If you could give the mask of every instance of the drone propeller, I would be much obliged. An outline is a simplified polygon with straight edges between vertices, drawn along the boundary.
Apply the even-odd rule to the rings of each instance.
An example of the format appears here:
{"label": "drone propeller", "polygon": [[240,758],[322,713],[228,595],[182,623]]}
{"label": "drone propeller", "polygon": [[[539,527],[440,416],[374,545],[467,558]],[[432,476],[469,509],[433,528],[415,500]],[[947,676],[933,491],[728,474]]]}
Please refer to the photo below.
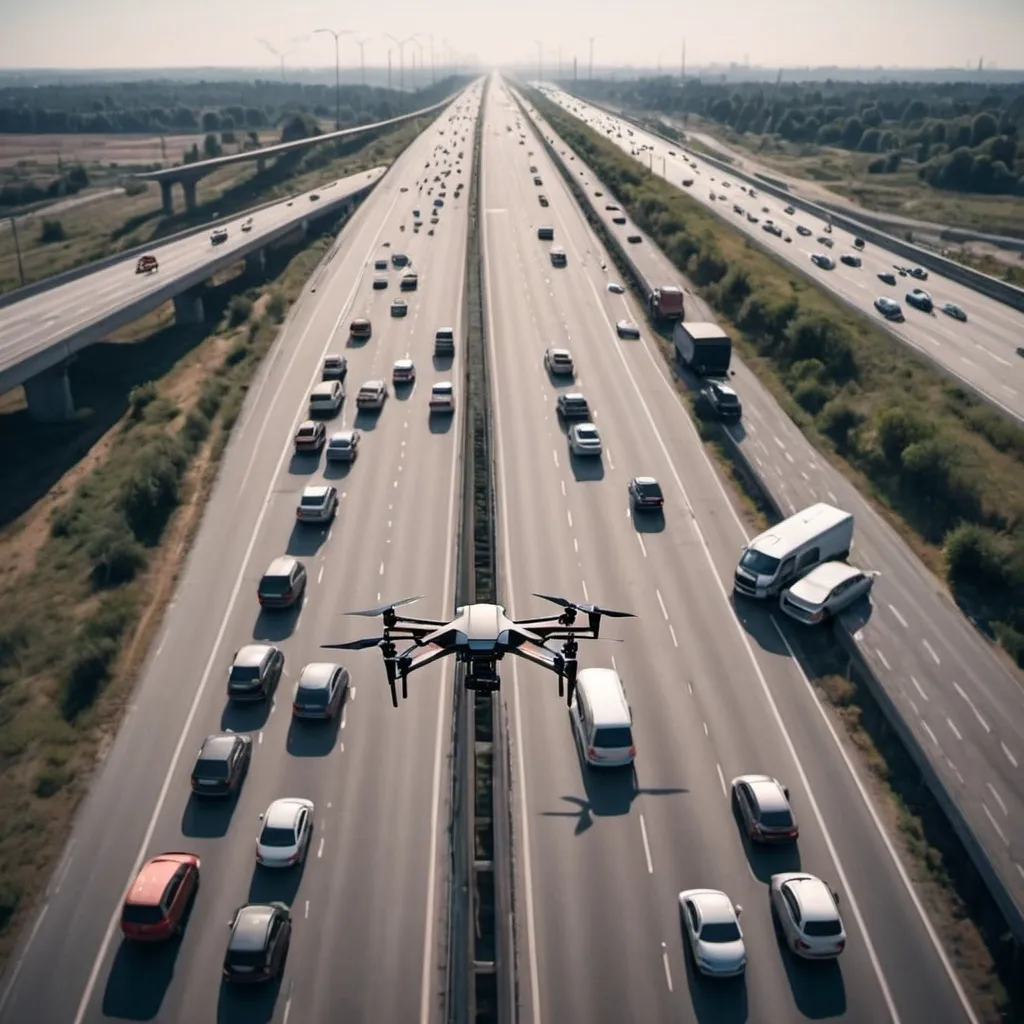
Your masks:
{"label": "drone propeller", "polygon": [[383,615],[396,608],[413,603],[422,599],[422,596],[413,596],[384,604],[374,608],[347,612],[348,615],[371,617],[375,617]]}
{"label": "drone propeller", "polygon": [[320,645],[323,649],[334,649],[361,650],[378,646],[387,641],[388,638],[382,637],[368,637],[346,642]]}
{"label": "drone propeller", "polygon": [[581,602],[573,602],[563,598],[544,594],[534,593],[535,596],[572,611],[581,611],[589,615],[598,615],[612,617],[635,617],[634,613],[604,609],[592,604]]}

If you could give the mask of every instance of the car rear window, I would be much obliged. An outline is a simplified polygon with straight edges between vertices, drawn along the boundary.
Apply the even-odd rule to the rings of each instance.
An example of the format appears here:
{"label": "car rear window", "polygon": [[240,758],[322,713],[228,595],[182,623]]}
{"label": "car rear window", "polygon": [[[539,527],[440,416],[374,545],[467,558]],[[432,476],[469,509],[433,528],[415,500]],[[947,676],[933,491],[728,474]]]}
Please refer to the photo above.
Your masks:
{"label": "car rear window", "polygon": [[638,491],[643,497],[656,498],[662,497],[662,492],[659,483],[651,482],[653,483],[642,483],[638,485]]}
{"label": "car rear window", "polygon": [[279,596],[287,592],[291,587],[291,582],[289,577],[285,576],[264,576],[260,583],[259,592],[266,595]]}
{"label": "car rear window", "polygon": [[303,495],[301,498],[301,505],[305,507],[318,507],[322,506],[325,500],[325,496],[315,495]]}
{"label": "car rear window", "polygon": [[610,726],[597,729],[592,745],[599,748],[612,749],[630,748],[633,744],[631,728],[627,726]]}
{"label": "car rear window", "polygon": [[229,682],[246,683],[259,679],[259,671],[258,667],[250,666],[233,666],[230,673]]}
{"label": "car rear window", "polygon": [[293,829],[287,828],[265,827],[260,837],[260,841],[261,845],[271,847],[287,847],[295,845],[296,839]]}
{"label": "car rear window", "polygon": [[161,923],[164,918],[163,909],[158,905],[143,905],[131,903],[125,903],[123,910],[123,921],[130,924],[141,925],[153,925]]}
{"label": "car rear window", "polygon": [[836,936],[842,933],[841,923],[835,919],[825,921],[817,921],[813,920],[805,922],[804,931],[807,936],[816,937],[823,937]]}
{"label": "car rear window", "polygon": [[306,687],[300,686],[298,690],[296,698],[298,702],[304,705],[317,706],[322,706],[327,704],[328,700],[328,690],[323,687]]}
{"label": "car rear window", "polygon": [[741,937],[738,927],[734,922],[712,922],[704,925],[700,933],[700,939],[705,942],[716,943],[722,943],[738,941]]}
{"label": "car rear window", "polygon": [[235,950],[229,950],[228,955],[228,962],[231,966],[250,967],[255,967],[262,966],[266,962],[267,954],[265,950],[245,950],[241,951]]}
{"label": "car rear window", "polygon": [[347,449],[352,446],[349,438],[343,438],[341,439],[333,439],[330,443],[330,447],[334,449]]}
{"label": "car rear window", "polygon": [[208,779],[219,779],[223,780],[228,778],[228,761],[220,759],[201,759],[196,762],[194,773],[197,777]]}
{"label": "car rear window", "polygon": [[762,825],[771,828],[787,828],[792,826],[793,820],[791,813],[787,810],[774,810],[770,811],[762,811],[760,820]]}

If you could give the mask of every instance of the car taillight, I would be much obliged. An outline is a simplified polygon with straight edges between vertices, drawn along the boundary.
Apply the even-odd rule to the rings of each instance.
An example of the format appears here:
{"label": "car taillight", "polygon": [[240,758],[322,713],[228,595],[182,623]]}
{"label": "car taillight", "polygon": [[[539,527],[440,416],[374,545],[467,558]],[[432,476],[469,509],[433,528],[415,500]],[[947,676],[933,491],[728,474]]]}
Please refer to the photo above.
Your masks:
{"label": "car taillight", "polygon": [[810,945],[801,939],[797,939],[795,942],[795,948],[803,950],[810,950]]}
{"label": "car taillight", "polygon": [[845,939],[840,940],[836,943],[836,947],[838,951],[842,951],[845,947]]}
{"label": "car taillight", "polygon": [[293,597],[293,593],[291,589],[287,589],[281,596],[283,600],[289,600]]}
{"label": "car taillight", "polygon": [[756,822],[752,827],[752,833],[756,835],[761,835],[763,831],[762,826]]}
{"label": "car taillight", "polygon": [[587,754],[588,758],[596,760],[597,758],[597,751],[595,747],[592,746],[587,748]]}
{"label": "car taillight", "polygon": [[636,754],[636,750],[635,746],[631,746],[629,749],[629,757],[634,758]]}

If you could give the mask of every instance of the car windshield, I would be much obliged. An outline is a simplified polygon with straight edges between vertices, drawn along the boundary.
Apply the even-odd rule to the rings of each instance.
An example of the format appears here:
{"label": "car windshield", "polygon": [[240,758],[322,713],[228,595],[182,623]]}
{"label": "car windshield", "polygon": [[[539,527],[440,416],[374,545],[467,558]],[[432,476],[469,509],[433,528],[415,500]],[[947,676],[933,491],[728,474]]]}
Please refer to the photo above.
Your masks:
{"label": "car windshield", "polygon": [[597,729],[592,745],[599,748],[612,749],[630,748],[633,744],[631,728],[627,726],[610,726]]}
{"label": "car windshield", "polygon": [[791,813],[787,810],[774,810],[770,811],[763,811],[760,820],[762,825],[769,828],[787,828],[792,826],[793,822]]}
{"label": "car windshield", "polygon": [[259,678],[259,671],[258,667],[252,666],[244,666],[236,665],[232,667],[230,674],[230,682],[250,682]]}
{"label": "car windshield", "polygon": [[737,941],[741,938],[739,928],[735,922],[716,922],[705,924],[702,928],[700,934],[701,941],[711,943],[725,943]]}
{"label": "car windshield", "polygon": [[805,922],[804,931],[805,935],[813,937],[827,937],[840,935],[842,931],[841,923],[836,919],[824,921],[817,921],[813,920]]}
{"label": "car windshield", "polygon": [[164,916],[161,907],[157,905],[144,905],[125,903],[122,918],[126,923],[138,925],[152,925],[161,923]]}
{"label": "car windshield", "polygon": [[740,560],[740,566],[759,576],[773,576],[779,564],[779,559],[753,549],[746,549]]}
{"label": "car windshield", "polygon": [[305,705],[318,706],[326,705],[328,701],[328,691],[325,687],[317,686],[310,686],[308,687],[300,685],[296,697],[297,701]]}
{"label": "car windshield", "polygon": [[223,759],[209,759],[204,758],[197,760],[193,773],[198,777],[209,779],[226,779],[228,776],[228,762]]}
{"label": "car windshield", "polygon": [[293,828],[267,827],[264,828],[260,838],[261,845],[269,847],[290,847],[296,845],[296,838]]}
{"label": "car windshield", "polygon": [[260,593],[268,595],[282,595],[290,589],[290,579],[286,576],[265,576],[261,581],[259,589]]}

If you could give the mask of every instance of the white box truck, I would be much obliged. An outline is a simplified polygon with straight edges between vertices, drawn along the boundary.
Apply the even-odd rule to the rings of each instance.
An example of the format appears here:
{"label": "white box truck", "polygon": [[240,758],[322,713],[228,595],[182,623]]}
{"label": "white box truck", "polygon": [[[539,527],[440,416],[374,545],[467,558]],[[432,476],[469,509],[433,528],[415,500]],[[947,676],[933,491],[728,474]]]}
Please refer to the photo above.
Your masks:
{"label": "white box truck", "polygon": [[734,577],[734,592],[744,596],[761,599],[772,597],[823,562],[847,559],[853,540],[854,518],[852,514],[825,503],[817,503],[802,510],[755,537],[744,547]]}

